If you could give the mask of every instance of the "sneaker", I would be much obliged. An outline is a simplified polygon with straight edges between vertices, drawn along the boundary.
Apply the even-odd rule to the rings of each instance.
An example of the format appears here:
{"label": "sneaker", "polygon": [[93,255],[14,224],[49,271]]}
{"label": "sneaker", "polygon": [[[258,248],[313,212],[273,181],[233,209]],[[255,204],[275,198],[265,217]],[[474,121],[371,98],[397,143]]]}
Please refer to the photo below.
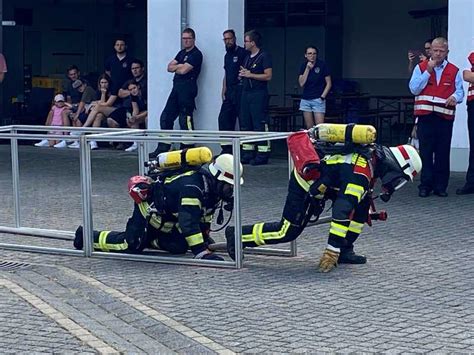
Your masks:
{"label": "sneaker", "polygon": [[53,146],[55,148],[66,148],[67,146],[67,144],[65,140],[63,140]]}
{"label": "sneaker", "polygon": [[126,152],[132,152],[137,150],[138,146],[136,142],[134,142],[131,146],[125,149]]}
{"label": "sneaker", "polygon": [[49,146],[49,141],[47,139],[43,139],[43,140],[35,144],[34,145],[34,146],[39,147],[45,147]]}
{"label": "sneaker", "polygon": [[90,141],[89,143],[91,151],[92,150],[94,150],[99,148],[97,142],[95,141]]}
{"label": "sneaker", "polygon": [[74,142],[68,146],[68,148],[79,149],[80,147],[80,145],[78,141]]}

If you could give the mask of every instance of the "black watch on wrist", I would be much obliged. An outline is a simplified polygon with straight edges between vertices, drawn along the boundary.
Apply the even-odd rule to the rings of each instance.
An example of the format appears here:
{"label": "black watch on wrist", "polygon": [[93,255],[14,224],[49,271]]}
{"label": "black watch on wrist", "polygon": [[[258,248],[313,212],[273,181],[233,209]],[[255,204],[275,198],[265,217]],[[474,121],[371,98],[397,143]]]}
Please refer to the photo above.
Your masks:
{"label": "black watch on wrist", "polygon": [[323,101],[325,101],[325,98],[321,96],[320,99]]}

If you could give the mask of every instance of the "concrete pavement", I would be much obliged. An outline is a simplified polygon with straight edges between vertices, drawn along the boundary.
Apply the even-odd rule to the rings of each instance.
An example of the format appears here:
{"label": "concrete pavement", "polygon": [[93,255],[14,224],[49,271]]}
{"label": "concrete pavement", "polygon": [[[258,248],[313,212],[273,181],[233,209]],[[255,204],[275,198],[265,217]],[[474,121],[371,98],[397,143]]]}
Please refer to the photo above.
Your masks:
{"label": "concrete pavement", "polygon": [[[245,255],[245,269],[234,270],[40,254],[0,250],[0,344],[2,352],[205,353],[309,352],[466,353],[474,352],[474,262],[472,248],[474,196],[456,196],[453,191],[463,183],[464,174],[452,173],[448,198],[433,197],[418,199],[415,184],[405,187],[386,205],[379,202],[377,207],[388,209],[389,220],[365,229],[355,248],[369,257],[366,265],[342,265],[329,274],[316,273],[317,263],[326,243],[328,225],[309,227],[298,240],[298,256],[293,258],[253,255]],[[20,146],[20,186],[23,226],[72,230],[81,222],[78,151]],[[92,151],[94,225],[98,228],[122,229],[131,211],[131,202],[126,193],[127,178],[138,171],[135,154],[109,150]],[[243,193],[243,222],[279,220],[286,193],[286,161],[273,159],[270,165],[262,167],[245,167]],[[9,146],[1,145],[0,150],[0,224],[13,226],[13,216]],[[14,235],[0,234],[1,241],[35,245],[73,247],[70,242]],[[222,232],[214,236],[222,241]]]}

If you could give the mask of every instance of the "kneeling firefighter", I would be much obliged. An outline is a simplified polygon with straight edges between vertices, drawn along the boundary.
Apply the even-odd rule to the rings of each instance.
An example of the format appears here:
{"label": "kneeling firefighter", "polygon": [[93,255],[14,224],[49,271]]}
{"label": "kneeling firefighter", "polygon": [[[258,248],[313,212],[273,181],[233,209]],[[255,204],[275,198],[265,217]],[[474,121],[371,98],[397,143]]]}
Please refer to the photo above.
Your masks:
{"label": "kneeling firefighter", "polygon": [[[294,133],[288,138],[288,145],[296,166],[290,177],[287,196],[281,220],[273,223],[259,223],[242,227],[242,239],[244,247],[254,247],[267,244],[277,244],[293,241],[300,235],[313,215],[318,216],[324,210],[324,202],[328,199],[333,200],[331,221],[327,246],[320,260],[319,267],[320,272],[329,272],[340,263],[363,264],[367,262],[364,256],[355,254],[353,244],[359,236],[365,222],[370,223],[369,211],[372,203],[371,193],[377,179],[381,179],[382,189],[381,200],[388,201],[392,193],[416,176],[421,170],[421,160],[415,148],[409,145],[402,145],[395,147],[387,147],[376,144],[344,144],[342,148],[316,141],[313,130]],[[225,233],[227,241],[227,249],[231,257],[235,259],[235,227],[227,227]]]}
{"label": "kneeling firefighter", "polygon": [[[128,185],[129,193],[135,203],[132,217],[128,220],[125,232],[109,231],[94,231],[94,250],[137,253],[148,247],[161,249],[173,254],[184,254],[190,248],[196,259],[224,260],[208,250],[210,226],[214,213],[224,203],[233,203],[233,186],[235,181],[233,167],[233,156],[229,154],[222,154],[209,163],[198,168],[178,173],[173,172],[158,176],[156,181],[147,176],[135,176],[130,179]],[[81,226],[77,229],[74,244],[75,249],[83,249],[83,235]],[[243,178],[239,176],[237,182],[243,183]]]}

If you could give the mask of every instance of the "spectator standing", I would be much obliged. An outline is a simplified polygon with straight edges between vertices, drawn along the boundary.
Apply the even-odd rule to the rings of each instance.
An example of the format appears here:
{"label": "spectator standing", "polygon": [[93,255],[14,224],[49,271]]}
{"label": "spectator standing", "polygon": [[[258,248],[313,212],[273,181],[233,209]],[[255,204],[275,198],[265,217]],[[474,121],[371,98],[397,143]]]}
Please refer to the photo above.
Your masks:
{"label": "spectator standing", "polygon": [[6,72],[7,74],[7,66],[5,58],[1,52],[0,54],[0,83],[2,83],[4,79],[5,75]]}
{"label": "spectator standing", "polygon": [[[248,53],[245,49],[236,44],[235,30],[229,29],[223,32],[223,39],[225,46],[226,53],[224,57],[224,66],[225,74],[223,79],[221,96],[223,101],[218,119],[219,130],[224,131],[234,131],[235,129],[237,117],[240,117],[240,104],[242,93],[242,81],[239,72],[240,68],[243,64],[244,60]],[[230,143],[222,143],[222,153],[232,153],[232,147]]]}
{"label": "spectator standing", "polygon": [[[167,69],[169,73],[174,73],[173,83],[173,87],[160,118],[160,123],[161,129],[173,129],[175,119],[179,116],[179,124],[181,130],[194,130],[193,116],[193,112],[195,108],[195,99],[198,93],[197,80],[200,73],[203,59],[202,53],[195,45],[195,31],[190,28],[185,28],[182,33],[182,49],[168,65]],[[172,145],[166,143],[159,143],[155,151],[150,154],[150,158],[153,158],[162,152],[168,151]],[[182,145],[180,146],[183,148],[190,145]]]}
{"label": "spectator standing", "polygon": [[[238,75],[242,78],[243,87],[242,89],[240,127],[241,131],[264,131],[268,130],[267,114],[268,98],[268,82],[272,77],[272,61],[270,55],[262,49],[262,35],[258,32],[254,30],[245,33],[244,40],[245,49],[250,52],[246,57]],[[270,141],[262,141],[256,143],[257,147],[257,153],[255,154],[255,144],[243,144],[243,152],[241,162],[244,164],[263,165],[268,163],[270,151]]]}
{"label": "spectator standing", "polygon": [[462,78],[459,69],[454,65],[446,60],[448,53],[448,43],[445,38],[439,37],[432,41],[431,48],[431,58],[427,61],[422,62],[415,67],[409,85],[410,90],[415,97],[414,114],[417,119],[417,134],[419,141],[421,158],[423,166],[419,188],[419,197],[427,197],[433,191],[435,195],[446,198],[450,171],[450,151],[452,134],[456,105],[463,100],[464,94]]}
{"label": "spectator standing", "polygon": [[105,63],[105,71],[107,75],[111,78],[112,82],[112,91],[117,92],[122,86],[127,81],[132,78],[132,74],[130,68],[132,59],[128,56],[127,49],[126,41],[122,38],[118,38],[115,42],[114,47],[115,53],[108,58]]}
{"label": "spectator standing", "polygon": [[421,62],[425,60],[428,60],[431,56],[431,45],[432,39],[429,39],[425,41],[423,51],[419,51],[409,50],[408,53],[408,72],[411,74],[417,62]]}
{"label": "spectator standing", "polygon": [[[147,98],[147,79],[145,71],[144,64],[141,60],[137,59],[133,59],[131,62],[131,66],[132,80],[140,86],[141,90],[141,95],[146,102]],[[119,98],[123,99],[129,96],[130,92],[129,93],[128,88],[129,80],[123,85],[118,92]]]}
{"label": "spectator standing", "polygon": [[312,127],[316,124],[323,123],[326,110],[326,98],[331,88],[332,83],[328,68],[324,62],[318,58],[318,49],[314,46],[307,46],[305,52],[306,61],[300,67],[298,82],[303,89],[303,93],[299,108],[303,113],[306,128],[308,129]]}
{"label": "spectator standing", "polygon": [[463,70],[463,80],[469,83],[467,98],[467,109],[468,115],[467,122],[469,138],[469,144],[470,148],[469,155],[469,163],[468,170],[466,176],[466,181],[464,186],[456,190],[456,194],[461,195],[474,193],[474,51],[469,55],[468,60],[471,66],[470,70]]}

